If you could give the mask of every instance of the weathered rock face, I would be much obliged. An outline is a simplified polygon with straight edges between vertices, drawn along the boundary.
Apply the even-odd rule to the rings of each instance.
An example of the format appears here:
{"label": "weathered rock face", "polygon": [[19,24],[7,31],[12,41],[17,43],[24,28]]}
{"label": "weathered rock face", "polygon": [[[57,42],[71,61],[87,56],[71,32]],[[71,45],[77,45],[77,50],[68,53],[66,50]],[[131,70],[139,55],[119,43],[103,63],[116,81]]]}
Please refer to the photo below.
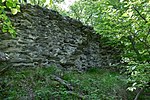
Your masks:
{"label": "weathered rock face", "polygon": [[100,45],[103,43],[100,39],[100,35],[95,34],[93,28],[86,26],[85,26],[79,21],[66,17],[61,16],[58,12],[52,10],[46,9],[41,8],[37,6],[25,5],[27,6],[22,6],[21,10],[22,12],[17,14],[17,15],[12,17],[12,21],[14,22],[14,26],[16,27],[17,31],[18,34],[16,38],[12,39],[9,35],[0,33],[0,51],[8,54],[10,59],[11,64],[15,67],[34,66],[50,66],[55,65],[59,67],[67,68],[72,69],[74,68],[81,69],[92,67],[98,67],[107,66],[118,61],[119,60],[115,57],[118,52],[114,49],[106,46]]}

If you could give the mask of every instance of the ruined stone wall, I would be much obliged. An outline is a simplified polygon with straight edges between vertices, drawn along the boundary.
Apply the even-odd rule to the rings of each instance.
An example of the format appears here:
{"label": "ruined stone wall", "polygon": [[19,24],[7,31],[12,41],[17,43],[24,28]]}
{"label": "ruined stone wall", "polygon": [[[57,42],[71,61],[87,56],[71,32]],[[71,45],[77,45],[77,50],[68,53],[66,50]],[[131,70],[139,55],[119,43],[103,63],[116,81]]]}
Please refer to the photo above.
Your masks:
{"label": "ruined stone wall", "polygon": [[70,18],[69,17],[60,15],[58,12],[36,6],[27,5],[21,7],[21,13],[19,13],[15,16],[13,16],[11,20],[12,20],[17,30],[17,37],[12,39],[9,34],[2,34],[2,32],[0,32],[0,52],[7,54],[8,54],[9,58],[9,62],[11,63],[13,67],[27,67],[46,66],[50,66],[54,65],[68,69],[72,69],[75,68],[79,69],[83,69],[91,67],[100,67],[107,66],[118,61],[118,57],[117,59],[115,55],[119,53],[113,48],[111,48],[107,46],[103,46],[101,40],[100,35],[95,34],[95,33],[92,27],[86,26],[81,23],[81,22],[74,19]]}

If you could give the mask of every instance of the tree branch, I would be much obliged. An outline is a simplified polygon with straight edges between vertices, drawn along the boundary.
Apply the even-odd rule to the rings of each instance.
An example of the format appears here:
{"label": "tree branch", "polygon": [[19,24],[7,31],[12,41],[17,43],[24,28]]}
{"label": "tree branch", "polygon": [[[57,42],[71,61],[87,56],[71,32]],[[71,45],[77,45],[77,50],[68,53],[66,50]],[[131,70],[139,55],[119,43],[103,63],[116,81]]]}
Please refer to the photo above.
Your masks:
{"label": "tree branch", "polygon": [[150,45],[146,43],[146,42],[141,40],[138,36],[134,35],[136,34],[130,31],[132,35],[142,43],[143,43],[143,46],[144,44],[147,51],[149,54],[150,56],[150,50],[149,52],[150,46]]}
{"label": "tree branch", "polygon": [[86,99],[85,96],[82,95],[74,92],[72,91],[67,91],[67,93],[77,97],[81,99],[81,100],[85,100]]}
{"label": "tree branch", "polygon": [[144,18],[135,6],[132,7],[138,14],[145,22],[146,24],[148,22],[145,17]]}
{"label": "tree branch", "polygon": [[135,46],[135,42],[132,36],[130,36],[132,35],[128,36],[128,38],[130,41],[132,45],[132,47],[135,52],[139,57],[140,54],[138,50],[137,50]]}
{"label": "tree branch", "polygon": [[92,12],[85,22],[86,25],[89,20],[93,15],[93,14]]}
{"label": "tree branch", "polygon": [[66,81],[59,77],[55,75],[51,75],[51,77],[52,79],[57,81],[61,84],[65,86],[68,90],[72,90],[75,89],[71,86],[72,85],[66,82]]}
{"label": "tree branch", "polygon": [[138,100],[139,95],[140,95],[143,90],[143,88],[141,88],[136,95],[136,98],[135,96],[134,100]]}

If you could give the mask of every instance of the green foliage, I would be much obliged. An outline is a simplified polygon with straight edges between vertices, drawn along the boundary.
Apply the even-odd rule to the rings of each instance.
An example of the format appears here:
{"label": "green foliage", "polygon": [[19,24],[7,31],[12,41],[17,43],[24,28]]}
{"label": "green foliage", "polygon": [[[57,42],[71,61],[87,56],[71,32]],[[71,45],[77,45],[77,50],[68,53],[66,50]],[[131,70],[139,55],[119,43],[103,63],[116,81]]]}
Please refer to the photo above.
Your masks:
{"label": "green foliage", "polygon": [[40,7],[47,7],[52,5],[52,0],[48,1],[51,3],[47,4],[46,5],[46,0],[30,0],[30,4],[42,6]]}
{"label": "green foliage", "polygon": [[131,75],[130,76],[129,80],[128,78],[129,83],[133,83],[131,87],[128,87],[129,90],[134,91],[132,90],[136,89],[136,87],[144,88],[145,87],[149,87],[148,84],[149,81],[150,83],[150,65],[148,63],[142,64],[137,63],[133,62],[130,62],[129,66],[127,66],[128,72],[127,70],[127,74]]}
{"label": "green foliage", "polygon": [[71,84],[77,85],[76,90],[77,91],[83,91],[88,99],[89,100],[120,100],[126,97],[126,89],[125,91],[126,85],[125,78],[122,77],[124,76],[119,75],[119,73],[104,69],[92,68],[82,74],[72,73],[68,73],[64,75],[64,79],[65,79],[71,82]]}
{"label": "green foliage", "polygon": [[65,0],[54,0],[52,1],[60,3],[64,1]]}
{"label": "green foliage", "polygon": [[33,5],[40,5],[38,6],[49,8],[53,8],[54,4],[54,3],[58,2],[56,3],[60,3],[64,1],[65,0],[29,0],[29,3]]}
{"label": "green foliage", "polygon": [[[149,74],[147,73],[150,68],[150,16],[149,12],[150,4],[149,0],[119,0],[80,0],[74,4],[71,8],[69,15],[77,19],[82,21],[83,23],[94,26],[95,31],[103,36],[102,39],[108,39],[105,43],[105,45],[115,46],[119,46],[123,49],[122,56],[122,61],[126,63],[128,63],[128,67],[124,66],[127,68],[130,82],[135,86],[135,82],[136,83],[136,87],[142,87],[140,86],[146,87],[146,86],[149,81],[150,77],[145,75]],[[135,70],[139,72],[138,73],[137,75],[133,75],[129,73],[135,73],[129,70],[133,68],[135,68]],[[139,82],[140,79],[143,82]]]}
{"label": "green foliage", "polygon": [[14,16],[16,14],[18,13],[16,12],[20,12],[20,6],[18,4],[18,0],[0,0],[0,27],[2,30],[2,32],[6,33],[4,32],[9,32],[14,38],[16,34],[16,32],[13,26],[12,25],[11,21],[10,20],[7,15],[8,11],[9,13],[8,8]]}
{"label": "green foliage", "polygon": [[[78,96],[81,95],[86,99],[84,100],[120,100],[125,96],[125,90],[126,82],[125,82],[123,77],[118,73],[109,71],[110,70],[97,69],[93,69],[86,71],[88,72],[79,73],[71,71],[69,73],[68,71],[64,72],[63,70],[58,69],[55,67],[39,67],[35,68],[30,68],[28,69],[26,68],[19,71],[14,70],[8,71],[5,75],[0,78],[3,81],[0,81],[0,88],[1,92],[0,95],[0,99],[13,100],[31,99],[40,100],[47,100],[51,99],[68,100],[72,99],[75,100],[80,100],[82,99]],[[72,85],[74,88],[72,91],[67,89],[66,87],[56,80],[52,79],[51,75],[56,75],[62,79],[66,82]]]}

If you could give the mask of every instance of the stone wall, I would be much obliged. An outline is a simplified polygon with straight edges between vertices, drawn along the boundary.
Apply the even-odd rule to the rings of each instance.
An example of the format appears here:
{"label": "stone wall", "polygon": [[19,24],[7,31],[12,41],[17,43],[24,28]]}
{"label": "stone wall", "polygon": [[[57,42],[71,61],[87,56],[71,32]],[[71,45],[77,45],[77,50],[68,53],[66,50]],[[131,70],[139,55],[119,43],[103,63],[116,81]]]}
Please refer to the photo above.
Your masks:
{"label": "stone wall", "polygon": [[50,66],[54,65],[68,69],[75,69],[73,68],[81,69],[85,69],[91,67],[104,67],[117,62],[118,60],[117,56],[116,55],[120,53],[116,51],[116,49],[106,46],[102,45],[104,41],[101,41],[101,39],[100,35],[95,34],[95,33],[92,27],[86,26],[81,23],[81,22],[74,19],[70,18],[69,17],[60,15],[58,12],[36,6],[27,5],[21,7],[21,13],[19,13],[11,18],[17,30],[17,37],[12,39],[10,35],[0,32],[0,52],[2,52],[9,55],[10,60],[9,61],[12,65],[14,67],[27,67],[46,66]]}

